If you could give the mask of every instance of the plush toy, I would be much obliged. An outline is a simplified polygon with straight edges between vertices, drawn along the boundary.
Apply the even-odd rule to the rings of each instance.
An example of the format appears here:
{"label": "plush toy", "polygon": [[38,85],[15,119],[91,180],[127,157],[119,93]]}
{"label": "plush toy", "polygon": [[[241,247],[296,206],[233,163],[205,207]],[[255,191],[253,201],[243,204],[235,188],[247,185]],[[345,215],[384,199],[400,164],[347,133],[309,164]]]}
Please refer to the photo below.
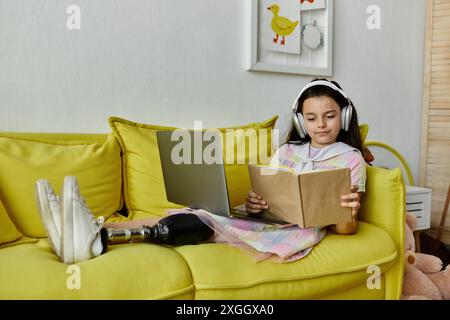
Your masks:
{"label": "plush toy", "polygon": [[413,231],[416,225],[416,217],[412,214],[406,213],[405,240],[405,270],[403,284],[403,289],[402,300],[439,300],[443,299],[450,300],[450,265],[444,270],[442,270],[442,260],[435,256],[415,252],[415,245]]}

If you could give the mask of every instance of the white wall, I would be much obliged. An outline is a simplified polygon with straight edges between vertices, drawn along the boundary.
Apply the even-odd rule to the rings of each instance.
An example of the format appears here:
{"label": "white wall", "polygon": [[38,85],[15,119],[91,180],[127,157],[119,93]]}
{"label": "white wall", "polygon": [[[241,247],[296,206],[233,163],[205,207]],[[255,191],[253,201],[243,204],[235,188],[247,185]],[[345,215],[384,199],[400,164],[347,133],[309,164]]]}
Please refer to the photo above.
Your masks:
{"label": "white wall", "polygon": [[[130,1],[108,0],[0,0],[0,131],[95,132],[109,132],[107,118],[112,115],[147,123],[192,127],[194,120],[202,120],[205,126],[228,126],[263,120],[275,114],[280,114],[279,128],[285,131],[291,103],[299,89],[313,77],[245,71],[249,45],[248,30],[249,24],[248,9],[249,0],[134,0]],[[417,179],[418,173],[425,19],[425,0],[336,0],[334,16],[334,76],[354,102],[358,110],[360,122],[370,124],[369,139],[383,141],[397,148],[408,160]],[[81,30],[71,31],[66,28],[66,9],[71,3],[81,7]],[[366,9],[371,3],[381,7],[382,30],[368,31]]]}

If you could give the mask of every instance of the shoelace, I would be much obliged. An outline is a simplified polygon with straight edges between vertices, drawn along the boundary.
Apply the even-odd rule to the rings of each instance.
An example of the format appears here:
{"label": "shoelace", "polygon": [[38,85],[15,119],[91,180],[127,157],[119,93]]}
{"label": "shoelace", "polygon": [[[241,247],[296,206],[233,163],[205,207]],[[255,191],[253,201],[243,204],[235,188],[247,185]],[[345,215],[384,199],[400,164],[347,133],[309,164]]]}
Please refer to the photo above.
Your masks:
{"label": "shoelace", "polygon": [[97,233],[101,230],[104,224],[105,220],[103,216],[99,216],[97,219],[90,210],[86,203],[84,198],[81,195],[80,197],[81,202],[82,200],[83,205],[86,209],[89,217],[91,220],[91,222],[94,227],[94,231]]}
{"label": "shoelace", "polygon": [[50,201],[54,201],[59,202],[59,197],[53,193],[52,192],[48,192],[47,195],[47,199]]}

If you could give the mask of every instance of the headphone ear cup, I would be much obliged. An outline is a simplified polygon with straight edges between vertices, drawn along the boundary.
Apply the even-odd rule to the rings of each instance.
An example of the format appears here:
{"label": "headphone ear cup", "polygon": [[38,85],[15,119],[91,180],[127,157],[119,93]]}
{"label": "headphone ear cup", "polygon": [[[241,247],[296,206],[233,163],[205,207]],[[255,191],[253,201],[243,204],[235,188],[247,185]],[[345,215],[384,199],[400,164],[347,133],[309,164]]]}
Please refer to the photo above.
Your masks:
{"label": "headphone ear cup", "polygon": [[302,115],[294,112],[292,115],[292,117],[293,123],[299,135],[302,139],[306,137],[307,133],[304,124],[304,120]]}
{"label": "headphone ear cup", "polygon": [[352,115],[353,108],[350,104],[342,109],[341,114],[341,129],[348,132],[350,124]]}
{"label": "headphone ear cup", "polygon": [[347,106],[345,107],[341,110],[341,130],[347,131],[346,130],[346,118],[347,110]]}

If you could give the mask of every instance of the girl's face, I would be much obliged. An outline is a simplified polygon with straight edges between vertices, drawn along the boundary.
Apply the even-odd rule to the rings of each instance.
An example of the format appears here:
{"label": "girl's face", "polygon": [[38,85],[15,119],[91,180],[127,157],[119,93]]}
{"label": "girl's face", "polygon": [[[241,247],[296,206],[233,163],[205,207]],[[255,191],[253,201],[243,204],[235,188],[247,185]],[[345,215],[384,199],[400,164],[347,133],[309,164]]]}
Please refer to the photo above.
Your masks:
{"label": "girl's face", "polygon": [[311,146],[318,148],[322,148],[328,145],[335,143],[341,128],[341,108],[333,98],[326,96],[322,96],[318,97],[314,97],[306,99],[303,104],[303,114],[306,130],[311,139]]}

